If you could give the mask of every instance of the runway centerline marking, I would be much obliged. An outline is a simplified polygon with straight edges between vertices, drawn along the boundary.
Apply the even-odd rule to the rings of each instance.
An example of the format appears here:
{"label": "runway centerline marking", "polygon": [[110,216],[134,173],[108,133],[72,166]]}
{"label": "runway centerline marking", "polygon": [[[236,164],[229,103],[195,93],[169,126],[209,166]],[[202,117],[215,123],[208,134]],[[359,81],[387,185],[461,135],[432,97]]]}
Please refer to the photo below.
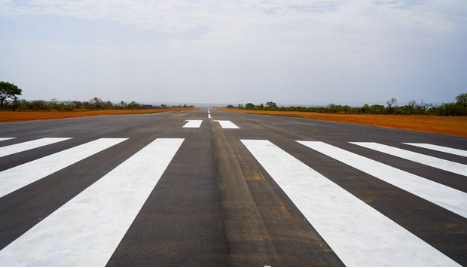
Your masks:
{"label": "runway centerline marking", "polygon": [[145,147],[50,215],[6,247],[0,251],[0,266],[105,266],[139,212],[181,145],[184,139],[166,139],[160,138]]}
{"label": "runway centerline marking", "polygon": [[185,128],[200,128],[201,124],[203,120],[184,120],[188,122],[182,127]]}
{"label": "runway centerline marking", "polygon": [[2,157],[21,152],[33,149],[52,144],[71,139],[72,138],[43,138],[35,140],[34,140],[11,145],[10,146],[0,147],[0,157]]}
{"label": "runway centerline marking", "polygon": [[239,129],[239,127],[230,121],[226,120],[214,120],[215,122],[219,122],[219,123],[223,129]]}
{"label": "runway centerline marking", "polygon": [[11,139],[15,139],[11,137],[9,138],[0,138],[0,141],[10,140]]}
{"label": "runway centerline marking", "polygon": [[296,141],[299,143],[350,166],[370,175],[406,191],[426,200],[444,208],[467,219],[467,193],[458,190],[404,171],[373,160],[359,155],[319,141]]}
{"label": "runway centerline marking", "polygon": [[10,193],[41,179],[82,160],[101,151],[127,140],[127,138],[103,138],[68,149],[64,150],[48,156],[20,165],[4,171],[0,172],[0,198]]}
{"label": "runway centerline marking", "polygon": [[458,149],[430,144],[424,143],[403,143],[405,144],[422,148],[433,150],[446,153],[452,154],[460,156],[467,157],[467,151]]}
{"label": "runway centerline marking", "polygon": [[442,159],[413,152],[389,146],[382,144],[371,142],[350,142],[350,143],[370,149],[391,155],[404,159],[443,170],[457,174],[467,176],[467,165],[462,164]]}
{"label": "runway centerline marking", "polygon": [[408,231],[322,175],[267,140],[240,140],[247,148],[287,195],[334,251],[346,266],[461,266],[442,253]]}

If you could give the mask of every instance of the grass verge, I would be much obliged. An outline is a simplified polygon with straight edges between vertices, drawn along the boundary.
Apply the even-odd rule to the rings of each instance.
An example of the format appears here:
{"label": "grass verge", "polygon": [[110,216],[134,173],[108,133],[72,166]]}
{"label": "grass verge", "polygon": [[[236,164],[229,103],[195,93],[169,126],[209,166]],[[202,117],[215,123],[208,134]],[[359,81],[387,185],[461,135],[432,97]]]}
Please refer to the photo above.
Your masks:
{"label": "grass verge", "polygon": [[328,114],[301,112],[277,111],[267,111],[249,110],[233,109],[217,108],[226,111],[259,114],[280,116],[305,118],[341,122],[366,125],[392,128],[416,131],[467,137],[467,116],[430,116],[408,115],[359,115],[337,114]]}
{"label": "grass verge", "polygon": [[80,111],[61,112],[55,111],[33,111],[23,112],[1,111],[0,114],[0,123],[12,122],[25,121],[37,120],[56,119],[78,117],[96,116],[105,115],[112,115],[135,114],[147,114],[151,113],[174,112],[178,112],[190,110],[195,108],[172,108],[170,109],[155,109],[133,110],[102,110]]}

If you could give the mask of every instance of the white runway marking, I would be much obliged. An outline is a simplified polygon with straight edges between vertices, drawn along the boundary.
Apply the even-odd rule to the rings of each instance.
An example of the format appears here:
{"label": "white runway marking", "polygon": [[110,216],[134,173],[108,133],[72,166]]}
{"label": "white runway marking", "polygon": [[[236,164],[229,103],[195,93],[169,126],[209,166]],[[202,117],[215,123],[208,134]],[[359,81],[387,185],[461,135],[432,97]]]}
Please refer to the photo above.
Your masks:
{"label": "white runway marking", "polygon": [[0,138],[0,141],[10,140],[11,139],[15,139],[13,138]]}
{"label": "white runway marking", "polygon": [[0,147],[0,157],[2,157],[21,152],[29,150],[48,145],[52,144],[71,139],[72,138],[41,138],[43,139],[39,139],[25,142],[8,146],[2,147]]}
{"label": "white runway marking", "polygon": [[226,120],[215,120],[213,121],[219,122],[219,123],[223,129],[239,129],[239,127],[235,125],[235,124],[230,121]]}
{"label": "white runway marking", "polygon": [[431,246],[337,185],[270,142],[263,140],[241,140],[253,155],[277,183],[334,251],[346,266],[461,266]]}
{"label": "white runway marking", "polygon": [[200,128],[201,124],[203,120],[186,120],[184,121],[189,121],[182,127],[185,128]]}
{"label": "white runway marking", "polygon": [[435,145],[423,143],[403,143],[405,144],[413,146],[415,146],[432,150],[434,150],[442,152],[456,155],[460,156],[467,157],[467,151],[463,150],[446,147]]}
{"label": "white runway marking", "polygon": [[4,171],[0,172],[0,198],[8,194],[32,183],[84,159],[101,151],[127,140],[126,138],[103,138],[68,149],[15,167]]}
{"label": "white runway marking", "polygon": [[208,116],[209,120],[211,117],[211,115],[209,113]]}
{"label": "white runway marking", "polygon": [[454,173],[465,176],[467,176],[467,167],[466,165],[450,161],[409,151],[385,145],[372,142],[350,142],[353,144],[357,145],[377,151],[388,154],[405,159],[422,164]]}
{"label": "white runway marking", "polygon": [[372,176],[377,178],[413,194],[466,218],[467,218],[467,193],[449,187],[429,180],[373,160],[322,142],[308,141],[297,141],[301,144],[335,159],[345,164],[353,167]]}
{"label": "white runway marking", "polygon": [[0,251],[0,266],[105,266],[142,207],[148,197],[183,142],[183,139],[157,139],[124,162],[53,213],[6,247]]}

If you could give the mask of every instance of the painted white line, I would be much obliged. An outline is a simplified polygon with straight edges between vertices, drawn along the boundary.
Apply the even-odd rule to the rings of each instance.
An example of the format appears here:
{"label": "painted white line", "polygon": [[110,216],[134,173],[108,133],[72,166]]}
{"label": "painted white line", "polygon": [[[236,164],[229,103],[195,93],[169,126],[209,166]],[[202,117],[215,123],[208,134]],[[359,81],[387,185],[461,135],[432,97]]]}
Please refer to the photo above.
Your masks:
{"label": "painted white line", "polygon": [[184,128],[200,128],[201,124],[203,120],[185,120],[188,121],[183,127]]}
{"label": "painted white line", "polygon": [[41,158],[12,168],[4,171],[0,172],[0,198],[8,194],[32,183],[82,160],[101,151],[127,140],[126,138],[104,138],[93,141]]}
{"label": "painted white line", "polygon": [[235,124],[230,121],[226,120],[215,120],[213,121],[219,122],[219,123],[223,129],[239,129],[239,127],[235,125]]}
{"label": "painted white line", "polygon": [[456,149],[452,148],[435,145],[431,144],[423,143],[403,143],[405,144],[413,146],[415,146],[432,150],[434,150],[442,152],[456,155],[460,156],[467,157],[467,151],[465,150]]}
{"label": "painted white line", "polygon": [[208,115],[210,112],[209,107],[208,109]]}
{"label": "painted white line", "polygon": [[258,161],[278,184],[311,224],[330,246],[346,266],[461,266],[428,244],[365,203],[331,181],[270,142],[263,140],[242,140],[243,143]]}
{"label": "painted white line", "polygon": [[345,164],[353,167],[372,176],[377,178],[424,199],[453,212],[463,217],[467,218],[467,193],[458,190],[435,182],[404,171],[347,151],[322,142],[308,141],[297,141],[301,144],[335,159]]}
{"label": "painted white line", "polygon": [[181,145],[184,139],[157,139],[124,162],[53,213],[6,247],[0,251],[0,266],[61,266],[65,267],[74,266],[105,266],[142,207]]}
{"label": "painted white line", "polygon": [[11,139],[15,139],[13,138],[0,138],[0,141],[10,140]]}
{"label": "painted white line", "polygon": [[48,145],[52,144],[71,139],[72,138],[41,138],[43,139],[39,139],[25,142],[8,146],[2,147],[0,147],[0,157],[2,157],[13,154],[29,150]]}
{"label": "painted white line", "polygon": [[208,116],[209,120],[211,117],[211,115],[209,113]]}
{"label": "painted white line", "polygon": [[467,165],[462,164],[442,159],[413,152],[377,143],[371,142],[350,142],[353,144],[357,145],[377,151],[388,154],[422,164],[454,173],[465,176],[467,176]]}

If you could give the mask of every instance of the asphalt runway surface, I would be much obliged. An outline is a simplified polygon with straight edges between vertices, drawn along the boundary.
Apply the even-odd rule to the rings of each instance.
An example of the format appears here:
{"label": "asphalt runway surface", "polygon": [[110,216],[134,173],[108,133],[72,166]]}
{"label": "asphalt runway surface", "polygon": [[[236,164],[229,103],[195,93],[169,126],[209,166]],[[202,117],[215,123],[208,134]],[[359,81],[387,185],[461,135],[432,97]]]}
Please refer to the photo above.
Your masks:
{"label": "asphalt runway surface", "polygon": [[103,116],[0,124],[0,266],[467,266],[467,138],[317,120],[226,112],[218,110],[199,109],[190,111],[139,115]]}

